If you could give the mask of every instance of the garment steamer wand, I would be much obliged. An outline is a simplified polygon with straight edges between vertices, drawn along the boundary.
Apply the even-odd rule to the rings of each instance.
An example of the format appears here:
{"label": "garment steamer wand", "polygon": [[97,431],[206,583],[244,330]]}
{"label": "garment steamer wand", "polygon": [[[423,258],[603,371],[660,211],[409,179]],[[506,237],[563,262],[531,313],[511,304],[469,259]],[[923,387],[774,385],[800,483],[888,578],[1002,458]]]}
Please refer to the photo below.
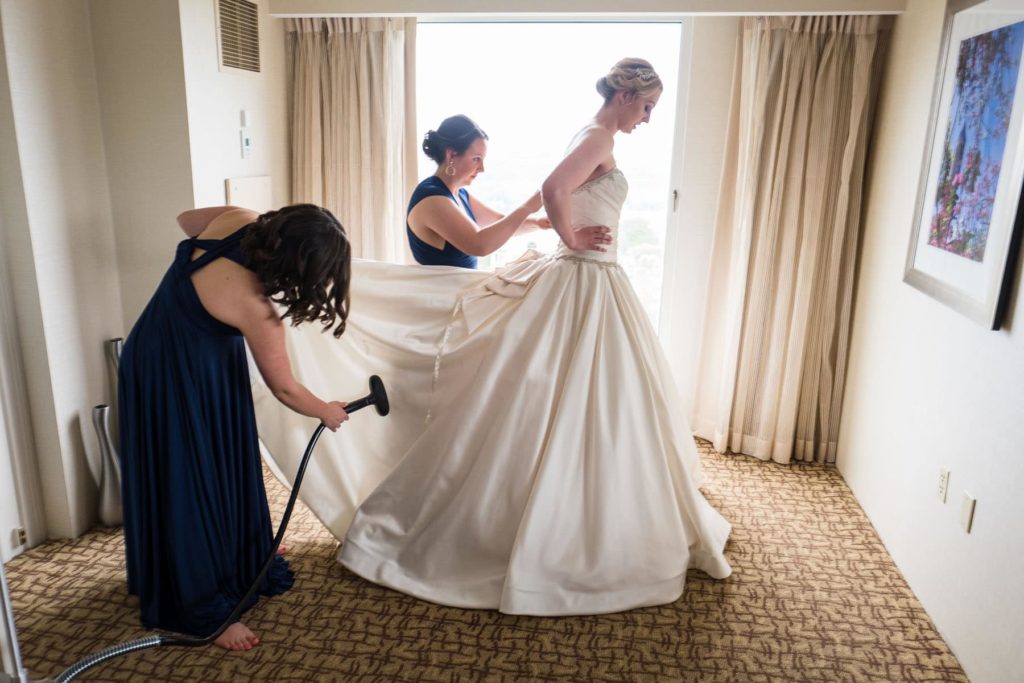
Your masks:
{"label": "garment steamer wand", "polygon": [[[89,656],[67,669],[55,679],[57,683],[71,681],[86,670],[115,657],[132,652],[163,646],[199,647],[211,644],[231,625],[237,621],[246,603],[255,593],[274,560],[288,524],[308,461],[325,425],[321,423],[311,436],[296,474],[292,491],[268,558],[246,594],[220,627],[213,633],[205,637],[155,635],[114,646]],[[374,375],[369,378],[370,393],[366,396],[347,404],[345,410],[349,414],[373,404],[380,416],[388,415],[390,408],[384,385],[379,376]]]}

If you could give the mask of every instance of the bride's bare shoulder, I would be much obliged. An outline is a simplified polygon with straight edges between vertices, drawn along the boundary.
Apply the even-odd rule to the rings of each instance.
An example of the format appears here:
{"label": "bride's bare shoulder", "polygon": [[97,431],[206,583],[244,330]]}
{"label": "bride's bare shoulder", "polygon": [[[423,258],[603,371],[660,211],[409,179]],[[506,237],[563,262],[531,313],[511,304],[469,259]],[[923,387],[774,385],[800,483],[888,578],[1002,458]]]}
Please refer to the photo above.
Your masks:
{"label": "bride's bare shoulder", "polygon": [[611,132],[602,126],[595,124],[589,124],[580,130],[574,137],[570,143],[566,151],[566,156],[582,148],[589,150],[599,150],[610,155],[614,144],[614,138]]}
{"label": "bride's bare shoulder", "polygon": [[573,138],[570,147],[574,146],[584,139],[594,139],[611,142],[613,141],[613,134],[605,128],[595,123],[590,123],[579,130]]}

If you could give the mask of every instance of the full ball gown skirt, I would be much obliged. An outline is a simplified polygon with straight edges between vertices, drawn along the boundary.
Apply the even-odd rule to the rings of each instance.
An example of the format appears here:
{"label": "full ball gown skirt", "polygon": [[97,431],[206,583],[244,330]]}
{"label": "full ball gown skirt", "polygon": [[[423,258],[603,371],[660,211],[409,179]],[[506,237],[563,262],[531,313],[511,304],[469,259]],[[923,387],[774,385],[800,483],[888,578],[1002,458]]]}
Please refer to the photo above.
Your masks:
{"label": "full ball gown skirt", "polygon": [[[687,569],[693,566],[718,579],[731,574],[723,550],[731,527],[699,492],[699,462],[693,438],[677,411],[679,403],[659,342],[613,251],[574,253],[563,248],[550,257],[532,253],[493,273],[360,262],[354,270],[352,315],[344,346],[326,344],[299,329],[288,335],[293,359],[324,368],[338,385],[357,396],[368,373],[381,374],[392,396],[393,416],[349,421],[318,457],[316,483],[302,497],[343,543],[338,558],[346,567],[372,581],[440,604],[532,615],[598,614],[675,601],[682,593]],[[573,197],[575,219],[579,225],[604,224],[615,230],[627,187],[623,175],[617,169],[579,188]],[[277,454],[297,451],[301,429],[257,393],[257,411],[268,452],[289,475],[296,466]]]}
{"label": "full ball gown skirt", "polygon": [[[129,592],[139,596],[143,626],[203,636],[215,631],[244,595],[269,554],[273,536],[265,492],[245,348],[240,332],[209,316],[192,287],[191,274],[220,255],[238,261],[241,231],[223,241],[185,240],[179,245],[174,262],[125,342],[119,366],[119,412],[126,563]],[[273,595],[287,590],[294,581],[285,561],[278,556],[258,593]],[[189,261],[195,247],[209,250],[200,259]]]}

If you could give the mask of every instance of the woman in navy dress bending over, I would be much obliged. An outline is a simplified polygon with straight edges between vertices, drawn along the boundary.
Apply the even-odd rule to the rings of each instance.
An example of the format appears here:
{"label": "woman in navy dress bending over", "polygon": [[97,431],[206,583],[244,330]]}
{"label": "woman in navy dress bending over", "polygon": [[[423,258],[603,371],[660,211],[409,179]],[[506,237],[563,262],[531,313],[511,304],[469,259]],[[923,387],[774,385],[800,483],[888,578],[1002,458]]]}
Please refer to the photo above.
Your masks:
{"label": "woman in navy dress bending over", "polygon": [[[462,115],[455,115],[445,119],[438,128],[425,134],[422,146],[424,153],[439,165],[436,172],[418,184],[410,200],[407,211],[407,234],[411,250],[417,262],[423,265],[443,265],[471,268],[477,268],[477,257],[488,255],[500,248],[517,232],[526,232],[539,228],[550,228],[550,222],[544,217],[530,220],[529,215],[539,210],[542,205],[539,191],[507,216],[489,208],[465,189],[484,169],[488,137],[471,119]],[[600,225],[579,229],[575,234],[578,242],[573,248],[592,249],[610,242],[609,229]]]}
{"label": "woman in navy dress bending over", "polygon": [[[235,207],[215,207],[186,211],[177,220],[189,238],[179,243],[174,261],[125,342],[119,366],[119,397],[126,564],[129,592],[139,597],[143,626],[202,636],[214,632],[249,588],[272,546],[273,535],[265,492],[245,346],[247,342],[260,373],[277,398],[296,413],[317,418],[334,431],[348,418],[342,402],[321,400],[294,378],[286,349],[282,318],[271,302],[279,304],[293,324],[316,321],[340,337],[347,321],[351,249],[341,224],[326,210],[306,203],[262,214]],[[278,556],[258,592],[270,596],[286,591],[294,580],[285,560]],[[240,621],[230,626],[215,642],[226,649],[249,650],[259,641]]]}

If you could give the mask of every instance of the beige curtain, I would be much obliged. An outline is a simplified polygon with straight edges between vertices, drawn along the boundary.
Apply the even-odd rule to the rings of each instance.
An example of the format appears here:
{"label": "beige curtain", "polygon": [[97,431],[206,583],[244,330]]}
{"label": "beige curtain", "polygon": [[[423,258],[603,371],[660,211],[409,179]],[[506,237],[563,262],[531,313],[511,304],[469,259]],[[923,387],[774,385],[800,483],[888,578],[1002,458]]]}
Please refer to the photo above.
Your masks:
{"label": "beige curtain", "polygon": [[736,65],[727,149],[714,236],[693,417],[694,430],[721,452],[729,450],[775,461],[808,460],[834,462],[848,349],[867,147],[891,18],[866,16],[745,18]]}
{"label": "beige curtain", "polygon": [[414,68],[416,19],[376,18],[288,19],[289,46],[293,69],[291,122],[292,132],[292,201],[319,203],[334,212],[349,233],[355,257],[405,263],[409,258],[404,231],[405,206],[416,183]]}

